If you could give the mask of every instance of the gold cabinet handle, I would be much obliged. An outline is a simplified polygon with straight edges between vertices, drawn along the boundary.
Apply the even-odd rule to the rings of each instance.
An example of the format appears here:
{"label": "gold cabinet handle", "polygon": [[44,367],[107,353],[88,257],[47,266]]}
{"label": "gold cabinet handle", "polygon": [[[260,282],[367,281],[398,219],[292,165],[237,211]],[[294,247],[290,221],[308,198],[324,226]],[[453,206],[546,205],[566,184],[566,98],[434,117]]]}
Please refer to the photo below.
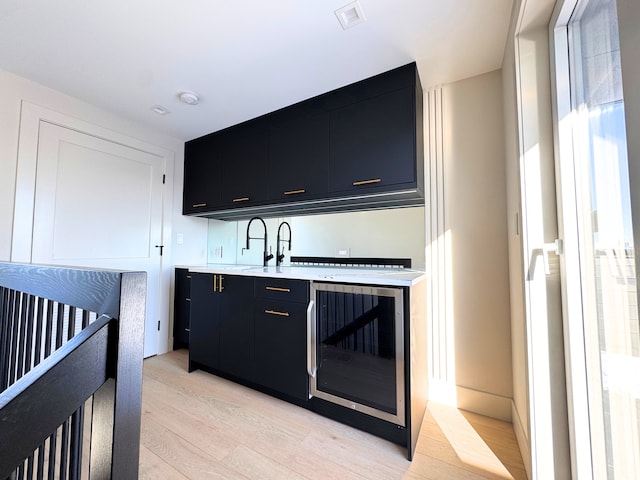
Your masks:
{"label": "gold cabinet handle", "polygon": [[296,190],[286,191],[285,190],[284,195],[289,195],[305,193],[307,191],[304,189],[300,189]]}
{"label": "gold cabinet handle", "polygon": [[249,197],[238,197],[240,198],[235,198],[231,201],[234,202],[239,202],[248,201],[249,199]]}
{"label": "gold cabinet handle", "polygon": [[285,312],[281,312],[272,310],[265,310],[264,312],[267,314],[282,316],[287,317],[289,316],[289,313]]}
{"label": "gold cabinet handle", "polygon": [[377,183],[381,182],[381,179],[377,178],[379,179],[362,180],[360,181],[355,181],[353,182],[353,186],[357,186],[370,184]]}
{"label": "gold cabinet handle", "polygon": [[288,288],[284,288],[267,286],[266,285],[265,289],[270,291],[274,291],[281,292],[290,293],[290,289]]}
{"label": "gold cabinet handle", "polygon": [[197,204],[192,204],[192,208],[205,207],[207,206],[207,203],[195,203]]}
{"label": "gold cabinet handle", "polygon": [[186,298],[184,299],[188,302],[191,302],[191,298]]}
{"label": "gold cabinet handle", "polygon": [[221,275],[220,274],[219,283],[219,292],[222,292],[224,289],[223,285],[223,281],[224,277]]}
{"label": "gold cabinet handle", "polygon": [[217,275],[213,275],[213,292],[217,292]]}

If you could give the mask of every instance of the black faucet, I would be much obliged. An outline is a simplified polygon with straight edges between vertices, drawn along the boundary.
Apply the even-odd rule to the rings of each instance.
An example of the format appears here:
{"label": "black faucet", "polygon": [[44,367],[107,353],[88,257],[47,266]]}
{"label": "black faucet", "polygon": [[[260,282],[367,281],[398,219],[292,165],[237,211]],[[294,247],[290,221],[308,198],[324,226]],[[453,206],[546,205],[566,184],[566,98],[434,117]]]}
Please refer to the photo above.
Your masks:
{"label": "black faucet", "polygon": [[281,241],[289,243],[288,244],[288,250],[291,251],[291,240],[292,236],[291,232],[291,228],[288,222],[284,221],[285,222],[281,222],[278,228],[277,237],[276,260],[276,266],[280,265],[285,256],[284,249],[280,253],[280,243],[281,239],[280,236],[280,231],[283,225],[287,225],[289,232],[289,239]]}
{"label": "black faucet", "polygon": [[[250,239],[264,239],[263,266],[267,266],[268,261],[273,258],[273,255],[267,252],[267,229],[266,224],[262,218],[258,217],[254,217],[250,219],[247,227],[246,240],[246,249],[248,250],[250,247]],[[259,220],[262,222],[264,229],[264,237],[250,237],[250,226],[254,220]]]}

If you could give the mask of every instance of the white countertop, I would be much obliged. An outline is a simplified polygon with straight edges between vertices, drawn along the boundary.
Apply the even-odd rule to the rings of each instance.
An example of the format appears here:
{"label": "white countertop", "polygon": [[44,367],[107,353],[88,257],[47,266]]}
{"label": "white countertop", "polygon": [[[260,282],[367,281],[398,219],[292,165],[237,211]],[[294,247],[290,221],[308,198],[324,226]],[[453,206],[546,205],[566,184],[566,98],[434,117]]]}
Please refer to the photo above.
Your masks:
{"label": "white countertop", "polygon": [[425,278],[424,271],[402,268],[373,268],[351,267],[301,266],[283,266],[279,267],[271,266],[267,267],[244,265],[206,264],[198,266],[175,266],[179,268],[186,268],[191,272],[250,276],[261,277],[285,278],[316,281],[325,281],[408,287],[416,284]]}

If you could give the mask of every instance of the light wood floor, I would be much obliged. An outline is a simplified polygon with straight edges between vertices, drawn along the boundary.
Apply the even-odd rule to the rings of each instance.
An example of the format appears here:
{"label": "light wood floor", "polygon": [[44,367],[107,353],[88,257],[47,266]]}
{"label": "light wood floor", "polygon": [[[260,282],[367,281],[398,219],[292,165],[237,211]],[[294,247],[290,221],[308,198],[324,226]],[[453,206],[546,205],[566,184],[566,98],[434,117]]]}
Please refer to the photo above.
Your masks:
{"label": "light wood floor", "polygon": [[384,440],[325,418],[306,410],[200,371],[187,374],[187,351],[181,350],[144,360],[142,432],[140,463],[140,479],[149,479],[329,479],[352,480],[361,479],[527,479],[511,424],[432,403],[426,414],[413,462],[406,461],[404,449]]}

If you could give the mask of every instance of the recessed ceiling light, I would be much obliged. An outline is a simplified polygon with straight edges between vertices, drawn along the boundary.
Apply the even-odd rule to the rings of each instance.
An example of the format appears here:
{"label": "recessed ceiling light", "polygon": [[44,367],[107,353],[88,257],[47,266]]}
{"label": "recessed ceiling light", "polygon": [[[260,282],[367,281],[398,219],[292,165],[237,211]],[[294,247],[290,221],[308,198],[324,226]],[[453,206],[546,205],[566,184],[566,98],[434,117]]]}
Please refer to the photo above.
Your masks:
{"label": "recessed ceiling light", "polygon": [[199,102],[199,97],[196,93],[189,91],[183,91],[178,93],[178,98],[184,103],[188,105],[197,105]]}
{"label": "recessed ceiling light", "polygon": [[347,5],[346,5],[335,11],[335,13],[343,29],[350,28],[365,21],[365,17],[362,8],[357,0]]}
{"label": "recessed ceiling light", "polygon": [[153,105],[151,108],[152,111],[160,115],[165,115],[171,113],[169,110],[164,107],[160,105]]}

